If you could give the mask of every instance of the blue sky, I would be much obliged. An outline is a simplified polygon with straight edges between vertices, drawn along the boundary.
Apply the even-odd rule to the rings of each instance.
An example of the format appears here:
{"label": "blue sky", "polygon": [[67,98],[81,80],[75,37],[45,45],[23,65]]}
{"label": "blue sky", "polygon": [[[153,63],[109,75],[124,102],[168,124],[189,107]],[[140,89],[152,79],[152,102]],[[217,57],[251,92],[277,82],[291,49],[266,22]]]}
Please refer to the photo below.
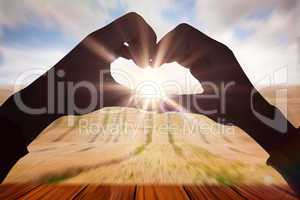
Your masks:
{"label": "blue sky", "polygon": [[276,0],[254,0],[250,1],[234,0],[223,1],[213,0],[188,0],[184,1],[176,0],[145,1],[123,0],[101,1],[102,0],[74,1],[69,0],[63,1],[43,1],[25,0],[21,2],[16,0],[7,1],[0,0],[0,84],[13,84],[22,74],[32,70],[37,70],[36,76],[53,66],[85,36],[90,32],[102,27],[116,18],[130,11],[134,11],[142,15],[149,24],[155,29],[159,38],[183,21],[192,25],[217,40],[226,44],[232,49],[251,81],[258,85],[269,84],[263,79],[271,79],[270,83],[275,84],[278,79],[277,70],[286,67],[288,71],[288,77],[282,75],[279,82],[287,82],[293,84],[299,84],[300,72],[297,60],[297,36],[296,28],[299,23],[296,19],[299,3],[295,0],[280,1]]}

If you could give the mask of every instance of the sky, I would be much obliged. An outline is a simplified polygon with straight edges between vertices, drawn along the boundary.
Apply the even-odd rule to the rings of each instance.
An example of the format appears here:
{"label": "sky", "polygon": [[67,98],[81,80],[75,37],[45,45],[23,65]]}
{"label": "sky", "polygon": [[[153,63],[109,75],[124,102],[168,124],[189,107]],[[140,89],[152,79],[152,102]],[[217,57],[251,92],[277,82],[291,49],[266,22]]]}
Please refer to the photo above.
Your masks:
{"label": "sky", "polygon": [[[188,23],[213,38],[225,44],[232,49],[242,67],[254,85],[258,86],[274,84],[300,84],[299,52],[300,48],[299,20],[300,4],[298,0],[228,0],[224,1],[216,0],[161,0],[157,1],[149,0],[112,0],[108,1],[100,0],[53,0],[49,1],[41,0],[0,0],[0,84],[15,84],[25,74],[33,74],[27,81],[29,82],[53,66],[89,33],[98,29],[128,12],[134,11],[141,15],[153,27],[159,38],[181,23]],[[169,70],[164,72],[168,74]]]}

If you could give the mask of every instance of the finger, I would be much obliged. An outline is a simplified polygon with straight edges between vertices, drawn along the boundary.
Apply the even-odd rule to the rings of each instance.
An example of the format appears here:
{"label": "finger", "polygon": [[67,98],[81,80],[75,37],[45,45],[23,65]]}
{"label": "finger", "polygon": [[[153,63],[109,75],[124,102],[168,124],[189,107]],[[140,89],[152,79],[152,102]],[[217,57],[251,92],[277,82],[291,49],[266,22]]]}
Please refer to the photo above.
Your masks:
{"label": "finger", "polygon": [[130,41],[129,42],[129,47],[132,57],[132,58],[136,64],[142,67],[144,67],[149,66],[151,61],[150,60],[153,56],[154,53],[156,49],[156,35],[154,31],[152,29],[146,22],[142,21],[137,26],[138,31],[138,35],[134,40]]}
{"label": "finger", "polygon": [[188,52],[189,41],[187,37],[187,34],[186,29],[182,28],[181,24],[167,34],[159,41],[157,45],[157,49],[155,55],[154,65],[157,66],[161,65],[165,63],[175,62],[179,62],[178,63],[186,57]]}
{"label": "finger", "polygon": [[92,45],[93,49],[99,54],[105,54],[105,56],[110,58],[109,61],[111,62],[118,57],[119,50],[126,44],[128,47],[130,54],[126,53],[126,57],[134,60],[134,62],[140,66],[144,66],[148,65],[156,46],[156,41],[157,37],[154,31],[145,21],[142,17],[135,13],[129,13],[117,19],[108,25],[103,28],[96,31],[90,34],[87,38],[90,43],[86,46]]}
{"label": "finger", "polygon": [[125,43],[126,41],[129,50],[131,59],[133,59],[135,63],[142,67],[149,65],[149,61],[151,58],[156,48],[156,40],[157,38],[155,32],[143,18],[135,13],[129,13],[120,19],[116,21],[114,26],[117,30],[118,34],[122,37],[122,42]]}
{"label": "finger", "polygon": [[132,58],[129,47],[126,45],[124,45],[116,52],[118,56],[128,59],[132,59],[131,56]]}
{"label": "finger", "polygon": [[184,23],[179,25],[163,37],[158,43],[158,49],[156,53],[156,59],[160,60],[160,64],[172,62],[177,62],[185,67],[190,68],[193,64],[197,64],[197,61],[204,57],[216,47],[221,44],[219,43],[198,30],[191,26]]}

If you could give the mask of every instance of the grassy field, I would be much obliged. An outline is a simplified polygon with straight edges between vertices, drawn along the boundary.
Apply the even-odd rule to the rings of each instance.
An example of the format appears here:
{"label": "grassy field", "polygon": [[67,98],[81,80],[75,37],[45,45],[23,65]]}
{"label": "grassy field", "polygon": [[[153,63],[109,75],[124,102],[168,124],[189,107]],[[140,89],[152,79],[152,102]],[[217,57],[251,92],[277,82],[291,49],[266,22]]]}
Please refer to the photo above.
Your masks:
{"label": "grassy field", "polygon": [[[244,132],[238,128],[219,125],[204,116],[191,114],[183,115],[176,113],[167,113],[161,114],[126,108],[106,108],[83,116],[63,117],[52,123],[29,147],[30,153],[18,162],[6,178],[5,183],[18,182],[65,183],[112,183],[123,184],[127,183],[186,184],[203,183],[227,185],[244,183],[271,184],[280,184],[285,182],[277,172],[265,164],[268,155]],[[288,95],[288,109],[286,114],[291,122],[296,126],[300,126],[300,118],[296,116],[300,111],[300,87],[290,87]],[[270,102],[274,104],[274,88],[267,88],[261,91]],[[7,88],[0,90],[1,97],[2,103],[11,91]]]}

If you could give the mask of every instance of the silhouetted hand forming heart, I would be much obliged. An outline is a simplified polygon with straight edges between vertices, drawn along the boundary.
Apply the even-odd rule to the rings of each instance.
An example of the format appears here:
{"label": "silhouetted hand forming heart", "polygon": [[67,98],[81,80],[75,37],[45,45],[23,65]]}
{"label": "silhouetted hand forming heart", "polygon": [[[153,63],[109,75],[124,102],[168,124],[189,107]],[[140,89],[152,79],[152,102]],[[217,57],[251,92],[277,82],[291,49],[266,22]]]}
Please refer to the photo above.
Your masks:
{"label": "silhouetted hand forming heart", "polygon": [[268,163],[278,170],[292,187],[296,190],[300,191],[300,174],[299,170],[300,164],[297,154],[300,150],[299,146],[300,140],[299,132],[285,117],[277,108],[267,102],[259,93],[248,79],[234,55],[232,51],[225,45],[207,36],[188,24],[180,24],[173,30],[168,33],[158,42],[158,46],[155,61],[157,65],[170,62],[177,62],[183,66],[189,68],[191,72],[201,83],[205,93],[200,94],[173,96],[172,99],[177,103],[166,103],[165,109],[174,110],[176,104],[183,108],[177,110],[183,112],[188,111],[196,113],[203,114],[220,123],[238,126],[249,134],[260,145],[271,155]]}
{"label": "silhouetted hand forming heart", "polygon": [[6,116],[20,126],[27,145],[45,128],[53,121],[59,117],[65,115],[72,115],[85,114],[104,107],[119,106],[123,105],[132,106],[125,103],[131,95],[131,91],[127,88],[115,82],[110,72],[110,64],[120,56],[133,59],[140,66],[149,65],[149,61],[156,47],[156,35],[152,28],[145,22],[143,18],[135,13],[130,13],[121,17],[110,24],[90,34],[85,38],[69,53],[51,69],[27,87],[14,95],[7,100],[2,107],[2,112],[6,113]]}
{"label": "silhouetted hand forming heart", "polygon": [[[214,40],[187,24],[181,24],[167,34],[156,45],[156,35],[150,26],[138,15],[134,13],[129,13],[101,29],[90,34],[68,54],[51,69],[26,88],[10,97],[3,105],[0,110],[1,125],[5,133],[11,133],[2,135],[0,147],[8,147],[0,151],[0,179],[1,181],[17,160],[26,154],[26,147],[43,129],[60,116],[76,114],[84,114],[106,106],[119,106],[131,97],[131,91],[115,82],[110,73],[110,63],[120,56],[133,59],[140,66],[155,64],[160,65],[167,62],[176,62],[190,69],[192,74],[200,81],[204,89],[204,94],[172,96],[172,100],[178,103],[179,107],[184,106],[184,110],[165,102],[165,109],[169,110],[186,111],[203,114],[220,123],[232,123],[243,129],[263,147],[271,156],[268,163],[278,170],[295,190],[300,190],[300,175],[299,170],[300,162],[295,153],[299,151],[299,131],[290,124],[278,109],[268,103],[256,90],[246,76],[231,50],[224,45]],[[285,127],[277,124],[286,123]],[[274,120],[265,120],[269,118]]]}
{"label": "silhouetted hand forming heart", "polygon": [[[188,111],[205,115],[218,122],[227,124],[232,123],[238,125],[242,128],[252,127],[252,123],[259,123],[259,119],[253,115],[253,109],[258,110],[266,116],[272,117],[275,111],[275,107],[269,104],[256,90],[243,71],[233,53],[228,47],[221,43],[214,40],[191,26],[187,24],[181,24],[168,33],[159,41],[155,60],[158,65],[171,62],[177,62],[183,66],[189,68],[191,72],[200,82],[205,92],[200,94],[173,96],[172,98],[186,109],[178,111]],[[273,144],[282,142],[282,134],[274,134],[268,131],[266,133],[255,136],[255,138],[265,149],[271,149]],[[270,139],[265,145],[265,137]],[[171,106],[167,108],[174,110]]]}

